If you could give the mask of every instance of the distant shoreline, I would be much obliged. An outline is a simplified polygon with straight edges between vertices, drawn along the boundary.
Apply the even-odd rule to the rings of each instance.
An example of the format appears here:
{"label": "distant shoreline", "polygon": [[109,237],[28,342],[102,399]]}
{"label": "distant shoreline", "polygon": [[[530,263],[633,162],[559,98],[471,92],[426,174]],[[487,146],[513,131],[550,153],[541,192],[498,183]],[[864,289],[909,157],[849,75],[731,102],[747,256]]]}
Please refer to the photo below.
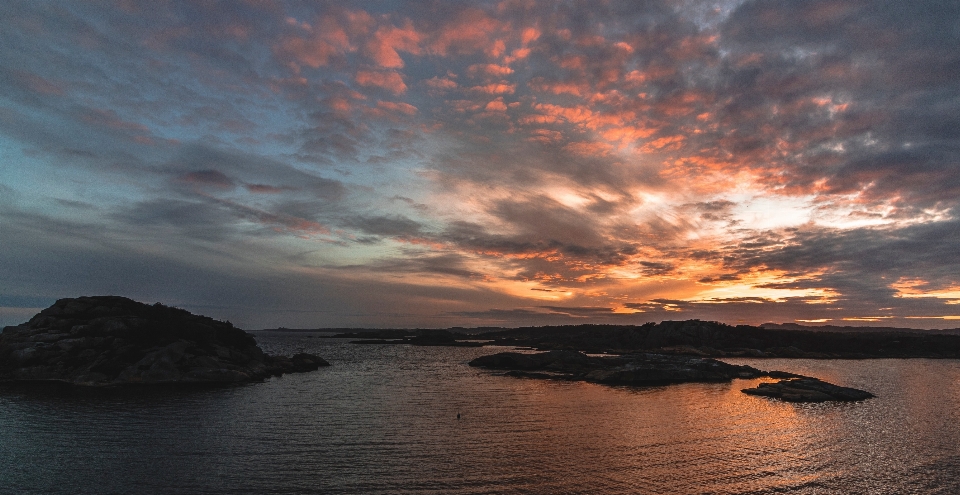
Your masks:
{"label": "distant shoreline", "polygon": [[266,329],[259,332],[287,332],[322,333],[326,336],[359,339],[356,343],[431,345],[464,345],[466,340],[485,340],[487,345],[526,347],[538,350],[573,350],[589,353],[623,354],[637,352],[651,352],[719,358],[729,357],[839,359],[906,358],[960,358],[960,329],[930,330],[877,327],[804,326],[789,324],[739,325],[733,326],[717,322],[686,320],[634,325],[569,325],[508,328],[485,327],[470,329],[459,327],[444,329]]}

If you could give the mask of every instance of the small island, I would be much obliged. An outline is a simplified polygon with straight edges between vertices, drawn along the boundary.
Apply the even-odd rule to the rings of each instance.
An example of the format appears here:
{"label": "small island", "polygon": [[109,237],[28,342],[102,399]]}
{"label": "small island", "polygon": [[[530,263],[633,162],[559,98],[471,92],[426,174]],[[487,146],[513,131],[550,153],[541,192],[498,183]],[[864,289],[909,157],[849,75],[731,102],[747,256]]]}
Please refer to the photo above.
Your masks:
{"label": "small island", "polygon": [[308,372],[330,364],[318,356],[301,352],[290,357],[266,355],[252,335],[226,322],[160,304],[149,305],[120,296],[93,296],[61,299],[22,325],[6,327],[0,335],[0,382],[56,382],[95,387],[126,385],[187,384],[236,384],[257,381],[287,373]]}
{"label": "small island", "polygon": [[813,378],[782,371],[764,371],[745,365],[735,365],[709,358],[649,353],[641,353],[612,356],[590,356],[576,351],[564,350],[555,350],[546,352],[531,354],[504,352],[477,358],[469,362],[470,366],[499,370],[507,370],[507,375],[518,377],[590,382],[612,385],[650,386],[694,382],[724,382],[739,378],[747,379],[765,377],[784,379],[775,384],[761,383],[756,389],[743,389],[744,393],[775,398],[793,402],[858,401],[874,397],[871,393],[853,388],[841,387]]}

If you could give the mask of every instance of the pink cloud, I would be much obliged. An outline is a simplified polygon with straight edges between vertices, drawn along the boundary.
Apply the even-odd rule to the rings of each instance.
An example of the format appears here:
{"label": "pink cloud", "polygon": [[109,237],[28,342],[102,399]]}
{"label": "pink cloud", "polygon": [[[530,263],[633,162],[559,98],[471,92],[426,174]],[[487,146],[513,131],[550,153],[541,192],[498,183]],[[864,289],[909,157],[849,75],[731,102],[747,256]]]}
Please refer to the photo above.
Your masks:
{"label": "pink cloud", "polygon": [[522,124],[553,124],[561,122],[561,119],[558,117],[553,115],[532,114],[521,117],[518,121]]}
{"label": "pink cloud", "polygon": [[481,10],[477,9],[465,9],[457,15],[454,20],[440,27],[432,36],[427,46],[431,53],[442,55],[465,53],[473,53],[477,51],[493,52],[497,50],[497,44],[491,39],[493,33],[508,29],[509,25],[491,17]]}
{"label": "pink cloud", "polygon": [[497,94],[513,94],[516,88],[516,84],[508,84],[504,82],[499,82],[471,87],[470,90],[481,93],[494,95]]}
{"label": "pink cloud", "polygon": [[541,33],[539,29],[532,27],[528,27],[523,30],[521,36],[521,42],[525,45],[529,44],[530,42],[534,41],[540,37]]}
{"label": "pink cloud", "polygon": [[376,104],[378,108],[393,112],[402,113],[408,115],[412,115],[416,114],[418,110],[415,106],[401,102],[394,102],[380,101]]}
{"label": "pink cloud", "polygon": [[427,86],[435,89],[445,90],[454,89],[458,86],[456,82],[448,78],[441,78],[436,76],[432,78],[424,81]]}
{"label": "pink cloud", "polygon": [[362,86],[370,86],[383,88],[395,94],[402,94],[408,89],[400,74],[394,71],[381,71],[359,70],[355,77],[355,81]]}
{"label": "pink cloud", "polygon": [[468,67],[467,72],[471,75],[486,75],[498,77],[502,77],[514,73],[514,70],[507,66],[495,64],[475,64]]}
{"label": "pink cloud", "polygon": [[531,132],[531,136],[527,138],[528,141],[532,141],[544,143],[554,143],[562,140],[563,136],[561,132],[547,129],[536,129]]}
{"label": "pink cloud", "polygon": [[470,100],[450,100],[446,102],[451,108],[454,112],[461,113],[476,111],[482,109],[484,105],[475,102]]}
{"label": "pink cloud", "polygon": [[403,27],[397,27],[392,25],[380,26],[365,46],[365,53],[383,68],[402,68],[404,63],[398,52],[403,51],[417,55],[421,52],[420,43],[423,36],[414,29],[411,22],[407,20]]}
{"label": "pink cloud", "polygon": [[310,28],[309,37],[294,35],[283,37],[278,44],[274,46],[273,51],[283,59],[288,59],[295,64],[308,66],[315,69],[329,64],[332,57],[356,49],[350,42],[350,38],[344,26],[334,16],[324,16],[318,22],[316,28]]}

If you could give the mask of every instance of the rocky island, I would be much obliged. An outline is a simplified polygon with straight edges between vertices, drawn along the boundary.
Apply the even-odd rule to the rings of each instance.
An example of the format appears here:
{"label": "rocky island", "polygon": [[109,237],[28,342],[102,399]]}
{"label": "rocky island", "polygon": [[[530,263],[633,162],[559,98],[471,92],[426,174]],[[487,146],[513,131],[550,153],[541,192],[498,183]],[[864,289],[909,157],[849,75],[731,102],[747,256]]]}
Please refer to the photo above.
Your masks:
{"label": "rocky island", "polygon": [[47,381],[86,386],[104,386],[150,384],[233,384],[257,381],[287,373],[312,371],[330,364],[318,356],[302,353],[288,357],[267,355],[261,350],[253,336],[229,323],[160,304],[149,305],[118,296],[94,296],[62,299],[21,325],[5,327],[0,335],[0,382],[26,382]]}
{"label": "rocky island", "polygon": [[755,389],[743,389],[744,393],[772,397],[793,402],[856,401],[874,397],[870,393],[861,390],[833,385],[816,379],[782,371],[764,371],[745,365],[735,365],[709,358],[649,353],[642,353],[612,356],[589,356],[579,352],[567,350],[555,350],[541,353],[531,354],[505,352],[476,358],[470,362],[470,366],[499,370],[507,370],[507,375],[518,377],[579,381],[616,385],[648,386],[692,382],[723,382],[738,378],[755,378],[766,377],[787,379],[775,384],[762,383]]}

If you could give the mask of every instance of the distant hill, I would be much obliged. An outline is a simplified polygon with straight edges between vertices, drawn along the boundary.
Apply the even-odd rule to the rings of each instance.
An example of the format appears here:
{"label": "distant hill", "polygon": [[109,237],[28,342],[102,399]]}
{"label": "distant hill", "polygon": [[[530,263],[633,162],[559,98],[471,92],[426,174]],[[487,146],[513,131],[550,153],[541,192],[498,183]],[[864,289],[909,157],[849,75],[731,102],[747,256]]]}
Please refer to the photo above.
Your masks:
{"label": "distant hill", "polygon": [[960,335],[936,331],[884,329],[853,331],[839,331],[784,328],[767,328],[745,325],[733,326],[717,322],[687,320],[645,324],[640,326],[616,325],[591,325],[526,327],[479,334],[477,338],[489,339],[498,344],[505,345],[527,346],[543,350],[567,349],[598,353],[603,352],[623,353],[649,351],[722,357],[855,358],[960,358]]}
{"label": "distant hill", "polygon": [[924,329],[889,327],[855,326],[819,325],[803,325],[795,323],[764,323],[758,326],[765,329],[784,330],[796,330],[820,332],[908,332],[928,333],[950,335],[960,335],[960,328],[948,329]]}
{"label": "distant hill", "polygon": [[[507,328],[489,327],[468,329],[460,327],[445,329],[457,340],[486,340],[495,345],[528,347],[544,350],[574,350],[593,353],[609,353],[653,352],[718,357],[852,358],[960,358],[960,329],[928,330],[906,328],[835,326],[830,325],[810,326],[788,323],[766,323],[760,326],[742,325],[733,326],[718,322],[695,320],[686,320],[634,325],[600,325],[592,324]],[[439,331],[422,329],[279,329],[263,331],[336,332],[340,337],[359,338],[400,339],[421,333]]]}

